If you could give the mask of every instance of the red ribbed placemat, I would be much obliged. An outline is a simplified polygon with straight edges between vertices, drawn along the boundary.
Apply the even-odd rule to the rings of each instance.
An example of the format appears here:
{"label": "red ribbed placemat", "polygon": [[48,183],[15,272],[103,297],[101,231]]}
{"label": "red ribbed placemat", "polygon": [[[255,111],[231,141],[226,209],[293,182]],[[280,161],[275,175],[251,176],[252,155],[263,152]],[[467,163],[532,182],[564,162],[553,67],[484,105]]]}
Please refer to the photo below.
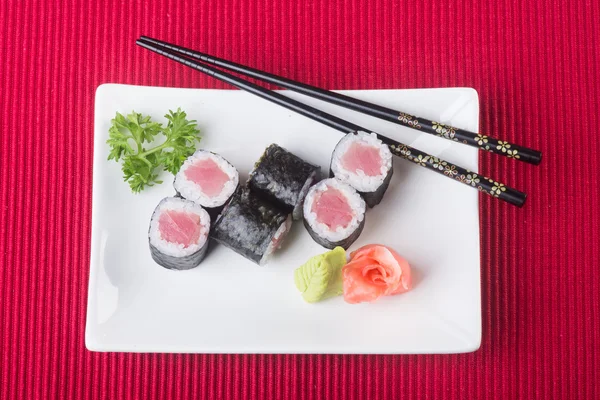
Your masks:
{"label": "red ribbed placemat", "polygon": [[[0,219],[0,399],[69,398],[139,399],[216,397],[319,398],[567,398],[593,399],[599,397],[600,361],[600,191],[598,182],[600,109],[600,6],[598,2],[474,0],[442,4],[417,1],[247,1],[241,0],[209,1],[53,1],[5,0],[0,2],[1,211]],[[189,46],[319,86],[351,89],[471,86],[481,95],[481,130],[544,151],[544,161],[538,168],[483,154],[480,169],[529,193],[529,201],[522,210],[485,198],[481,199],[483,330],[482,349],[473,354],[442,356],[296,356],[99,354],[85,350],[84,339],[89,262],[94,89],[103,82],[190,87],[226,87],[206,77],[135,47],[134,40],[141,33]]]}

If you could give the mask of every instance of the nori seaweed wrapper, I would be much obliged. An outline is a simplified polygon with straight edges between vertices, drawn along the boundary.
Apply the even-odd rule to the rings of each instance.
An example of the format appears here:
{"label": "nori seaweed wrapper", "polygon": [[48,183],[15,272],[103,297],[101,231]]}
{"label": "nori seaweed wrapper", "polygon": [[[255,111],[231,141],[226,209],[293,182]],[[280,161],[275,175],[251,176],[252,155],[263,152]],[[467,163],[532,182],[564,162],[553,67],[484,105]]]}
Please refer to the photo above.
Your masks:
{"label": "nori seaweed wrapper", "polygon": [[365,224],[365,219],[364,216],[360,223],[354,231],[347,237],[341,240],[334,242],[328,240],[320,236],[317,232],[312,229],[310,225],[306,219],[304,219],[304,225],[306,229],[315,242],[324,247],[328,249],[333,249],[339,246],[347,250],[358,238],[362,232]]}
{"label": "nori seaweed wrapper", "polygon": [[150,243],[150,247],[151,255],[155,262],[165,268],[175,270],[186,270],[194,268],[198,266],[204,258],[207,252],[209,245],[209,240],[207,240],[204,246],[195,253],[181,257],[176,257],[162,253],[160,250]]}
{"label": "nori seaweed wrapper", "polygon": [[320,176],[320,167],[311,164],[276,144],[271,144],[265,151],[255,166],[248,181],[248,187],[262,198],[273,203],[286,212],[291,213],[295,220],[302,219],[302,203],[310,186],[318,181]]}
{"label": "nori seaweed wrapper", "polygon": [[289,215],[263,200],[245,188],[238,188],[214,224],[211,233],[211,237],[222,244],[248,259],[260,265],[263,258],[277,231],[286,220]]}
{"label": "nori seaweed wrapper", "polygon": [[[213,224],[219,215],[227,202],[226,202],[222,205],[214,207],[211,207],[201,206],[205,209],[209,215]],[[175,189],[175,194],[173,197],[187,200],[191,201],[195,201],[190,199],[186,199],[180,192]],[[238,186],[236,187],[236,191],[237,191],[239,187],[240,187],[238,182]]]}

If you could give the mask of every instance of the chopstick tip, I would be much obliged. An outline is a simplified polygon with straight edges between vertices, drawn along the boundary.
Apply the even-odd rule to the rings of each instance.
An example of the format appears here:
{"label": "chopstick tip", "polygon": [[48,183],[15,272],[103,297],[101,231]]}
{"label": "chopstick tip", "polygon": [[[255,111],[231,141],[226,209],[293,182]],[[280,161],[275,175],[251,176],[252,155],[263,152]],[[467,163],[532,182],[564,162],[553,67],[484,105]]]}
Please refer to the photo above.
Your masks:
{"label": "chopstick tip", "polygon": [[137,39],[135,43],[137,43],[135,44],[144,48],[149,49],[152,45],[153,44],[147,41],[142,38],[138,39]]}
{"label": "chopstick tip", "polygon": [[521,192],[517,199],[512,203],[515,205],[519,208],[523,208],[524,204],[525,205],[527,198],[527,194],[522,192]]}

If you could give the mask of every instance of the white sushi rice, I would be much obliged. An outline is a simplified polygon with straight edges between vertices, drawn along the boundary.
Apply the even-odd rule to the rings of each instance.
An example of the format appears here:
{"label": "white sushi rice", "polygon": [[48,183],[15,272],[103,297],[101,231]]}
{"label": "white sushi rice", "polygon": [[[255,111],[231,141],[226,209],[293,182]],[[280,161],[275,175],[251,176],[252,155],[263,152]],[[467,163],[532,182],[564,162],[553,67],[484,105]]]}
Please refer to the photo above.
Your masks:
{"label": "white sushi rice", "polygon": [[[331,242],[338,242],[350,236],[359,226],[364,219],[366,208],[365,202],[355,189],[349,185],[335,178],[330,178],[322,181],[313,186],[309,191],[304,202],[304,217],[311,228],[314,231],[321,237]],[[352,221],[345,227],[338,227],[334,230],[325,224],[318,221],[316,213],[312,211],[313,203],[317,194],[328,190],[328,188],[334,188],[341,192],[344,196],[348,204],[353,211]]]}
{"label": "white sushi rice", "polygon": [[272,254],[281,246],[284,241],[286,235],[288,234],[292,224],[292,217],[290,214],[286,219],[281,225],[276,232],[264,253],[259,265],[263,265],[267,263]]}
{"label": "white sushi rice", "polygon": [[[351,133],[342,138],[333,151],[332,158],[331,169],[336,178],[349,184],[360,192],[372,192],[378,189],[383,183],[389,172],[392,167],[392,154],[388,146],[378,139],[376,134],[360,131],[355,134]],[[341,160],[344,155],[354,142],[367,146],[371,146],[379,149],[379,153],[382,161],[379,175],[371,176],[367,175],[361,170],[353,171],[349,171],[343,168]]]}
{"label": "white sushi rice", "polygon": [[[183,257],[195,253],[205,245],[208,239],[208,235],[210,228],[210,215],[199,205],[187,200],[173,197],[169,197],[162,200],[157,207],[154,212],[150,223],[149,236],[150,243],[161,252],[167,255],[177,257]],[[163,239],[159,230],[159,219],[163,212],[172,210],[175,211],[182,211],[195,214],[200,217],[200,234],[197,242],[186,247],[182,244],[173,243]]]}
{"label": "white sushi rice", "polygon": [[[195,202],[205,207],[211,208],[221,206],[231,197],[238,185],[239,181],[239,175],[237,170],[229,162],[219,155],[205,150],[198,150],[185,161],[175,178],[174,186],[176,191],[181,194],[184,198]],[[229,178],[220,193],[216,196],[209,196],[205,194],[200,185],[186,177],[185,171],[197,162],[206,159],[212,159]]]}

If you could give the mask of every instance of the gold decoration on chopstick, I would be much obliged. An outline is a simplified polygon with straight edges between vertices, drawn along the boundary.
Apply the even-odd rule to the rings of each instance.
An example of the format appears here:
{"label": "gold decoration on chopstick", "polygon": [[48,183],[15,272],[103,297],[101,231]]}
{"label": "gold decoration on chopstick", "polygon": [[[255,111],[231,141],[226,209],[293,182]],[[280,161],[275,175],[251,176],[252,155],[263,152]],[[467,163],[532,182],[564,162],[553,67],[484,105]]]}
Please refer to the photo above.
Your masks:
{"label": "gold decoration on chopstick", "polygon": [[390,147],[394,152],[399,153],[401,154],[399,155],[405,158],[412,159],[410,149],[405,145],[397,146],[399,145],[390,145]]}
{"label": "gold decoration on chopstick", "polygon": [[484,146],[483,145],[488,143],[488,136],[484,135],[476,134],[475,139],[476,143],[480,146]]}
{"label": "gold decoration on chopstick", "polygon": [[507,151],[507,157],[516,159],[520,159],[520,155],[516,149],[510,149],[508,150]]}
{"label": "gold decoration on chopstick", "polygon": [[503,153],[505,153],[510,150],[511,146],[508,142],[503,141],[499,140],[496,149],[502,152]]}
{"label": "gold decoration on chopstick", "polygon": [[413,150],[405,145],[389,145],[392,152],[401,157],[412,161],[418,165],[436,170],[441,173],[452,179],[475,188],[479,191],[497,198],[501,198],[508,189],[505,185],[492,179],[467,170],[464,170],[435,156],[420,154],[413,154]]}
{"label": "gold decoration on chopstick", "polygon": [[420,125],[418,120],[413,116],[409,114],[400,112],[398,118],[399,121],[413,128],[417,129],[421,129],[421,125]]}
{"label": "gold decoration on chopstick", "polygon": [[434,169],[439,169],[437,170],[443,171],[446,166],[447,166],[447,162],[438,158],[439,157],[432,156],[430,159],[431,165],[432,165]]}
{"label": "gold decoration on chopstick", "polygon": [[466,183],[474,187],[478,185],[480,182],[479,176],[477,174],[473,173],[470,173],[466,175],[465,179],[465,183]]}
{"label": "gold decoration on chopstick", "polygon": [[458,172],[455,165],[446,165],[444,169],[444,174],[452,178],[455,177],[458,173]]}
{"label": "gold decoration on chopstick", "polygon": [[456,132],[456,128],[449,126],[446,125],[438,122],[432,121],[432,128],[437,134],[437,136],[456,141],[459,141],[455,137]]}
{"label": "gold decoration on chopstick", "polygon": [[430,157],[428,156],[418,155],[417,157],[413,157],[413,161],[418,164],[422,166],[427,166],[427,163]]}
{"label": "gold decoration on chopstick", "polygon": [[444,136],[448,139],[450,139],[454,141],[458,141],[458,138],[455,137],[456,132],[456,128],[450,127],[448,127],[447,130],[447,136]]}
{"label": "gold decoration on chopstick", "polygon": [[499,152],[504,153],[509,158],[520,159],[520,155],[517,149],[512,148],[510,143],[503,141],[499,140],[497,146],[496,144],[495,150],[489,150],[495,152],[496,149]]}
{"label": "gold decoration on chopstick", "polygon": [[492,196],[497,197],[499,197],[502,193],[506,191],[506,188],[504,184],[498,182],[493,180],[494,179],[489,179],[489,181],[492,185],[491,192]]}
{"label": "gold decoration on chopstick", "polygon": [[480,183],[480,179],[479,176],[475,173],[468,171],[468,173],[466,174],[460,174],[462,175],[456,177],[455,179],[460,181],[460,182],[464,183],[473,187],[478,187],[476,186]]}

